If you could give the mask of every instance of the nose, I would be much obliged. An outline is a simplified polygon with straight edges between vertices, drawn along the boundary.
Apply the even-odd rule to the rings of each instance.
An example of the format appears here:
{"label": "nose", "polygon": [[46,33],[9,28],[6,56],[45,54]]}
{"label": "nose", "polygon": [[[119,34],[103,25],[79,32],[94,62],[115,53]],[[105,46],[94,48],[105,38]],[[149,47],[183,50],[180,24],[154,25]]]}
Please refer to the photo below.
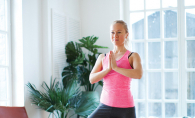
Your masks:
{"label": "nose", "polygon": [[118,35],[116,32],[114,35],[115,38],[119,36]]}

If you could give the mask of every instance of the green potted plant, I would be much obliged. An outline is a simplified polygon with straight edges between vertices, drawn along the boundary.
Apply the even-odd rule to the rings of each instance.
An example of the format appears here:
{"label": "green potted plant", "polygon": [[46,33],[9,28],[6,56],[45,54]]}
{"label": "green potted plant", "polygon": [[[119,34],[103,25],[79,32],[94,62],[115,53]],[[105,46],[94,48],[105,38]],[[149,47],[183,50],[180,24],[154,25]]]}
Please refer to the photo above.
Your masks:
{"label": "green potted plant", "polygon": [[[97,92],[95,90],[99,84],[100,85],[102,86],[102,82],[100,81],[95,87],[95,84],[91,85],[89,81],[89,75],[94,65],[98,55],[100,54],[97,50],[97,48],[106,48],[108,47],[97,46],[99,45],[94,45],[98,38],[93,36],[87,36],[89,37],[84,37],[78,41],[82,42],[81,43],[73,42],[72,41],[67,44],[65,50],[66,48],[65,54],[66,52],[68,66],[63,69],[62,75],[63,79],[62,80],[62,84],[60,80],[56,82],[56,78],[53,82],[51,78],[50,86],[49,86],[44,82],[42,83],[42,87],[44,91],[37,90],[35,86],[33,84],[29,83],[27,85],[29,89],[30,93],[31,102],[36,105],[41,109],[45,110],[46,111],[51,113],[49,114],[54,114],[56,118],[66,118],[70,110],[73,110],[75,114],[73,114],[73,115],[77,114],[79,118],[79,116],[87,117],[98,106],[99,102],[99,96]],[[86,48],[89,52],[90,53],[86,56],[81,49],[82,47]],[[79,86],[77,86],[78,83],[85,88],[85,91],[81,91]]]}
{"label": "green potted plant", "polygon": [[[68,64],[68,66],[64,68],[62,73],[63,81],[69,80],[72,79],[76,79],[78,83],[80,83],[81,86],[84,86],[86,92],[87,91],[95,91],[98,85],[103,85],[102,81],[99,81],[98,84],[90,84],[89,79],[89,75],[96,61],[99,54],[101,54],[102,53],[98,52],[98,48],[107,48],[109,47],[98,46],[100,45],[95,45],[96,40],[97,42],[98,37],[90,36],[86,37],[81,38],[83,39],[79,39],[80,43],[74,42],[72,41],[68,42],[66,46],[65,47],[65,52],[67,57],[66,61]],[[81,48],[83,47],[89,51],[89,54],[84,54],[84,53]]]}
{"label": "green potted plant", "polygon": [[[79,43],[71,41],[67,43],[67,44],[65,47],[65,53],[67,58],[66,61],[68,64],[68,66],[63,69],[62,75],[63,79],[63,83],[68,80],[76,80],[79,85],[80,83],[80,86],[83,86],[85,90],[85,92],[82,92],[86,95],[88,94],[94,97],[92,98],[94,99],[98,99],[99,101],[99,96],[97,92],[95,91],[98,86],[101,85],[102,87],[103,83],[104,82],[100,81],[96,84],[91,84],[89,81],[89,75],[96,61],[99,54],[101,54],[102,53],[98,52],[98,48],[107,48],[109,47],[98,46],[100,45],[95,45],[95,43],[98,39],[98,37],[94,36],[88,36],[86,37],[81,38],[83,39],[79,39]],[[88,52],[88,54],[85,54],[82,49],[83,48],[85,48]]]}
{"label": "green potted plant", "polygon": [[82,93],[79,87],[77,86],[75,81],[66,81],[66,86],[62,86],[64,85],[58,81],[56,83],[56,79],[55,78],[53,82],[51,78],[50,86],[48,86],[44,81],[42,84],[43,91],[37,90],[35,86],[32,84],[28,82],[27,86],[29,89],[31,102],[36,105],[41,109],[46,111],[50,113],[49,117],[52,113],[57,118],[67,118],[69,111],[72,110],[76,113],[71,116],[78,114],[82,116],[86,116],[90,114],[96,107],[98,103],[98,101],[93,99],[92,96],[83,94]]}

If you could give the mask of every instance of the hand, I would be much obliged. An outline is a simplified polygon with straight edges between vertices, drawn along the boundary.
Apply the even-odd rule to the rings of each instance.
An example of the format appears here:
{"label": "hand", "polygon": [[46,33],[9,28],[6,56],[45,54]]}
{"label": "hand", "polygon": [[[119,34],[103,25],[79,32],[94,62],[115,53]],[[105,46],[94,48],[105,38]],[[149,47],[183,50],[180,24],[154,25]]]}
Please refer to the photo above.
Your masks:
{"label": "hand", "polygon": [[114,55],[112,51],[110,51],[111,59],[111,68],[114,70],[118,67],[116,63],[116,61]]}
{"label": "hand", "polygon": [[108,68],[107,68],[109,72],[112,70],[111,65],[111,56],[109,51],[108,59],[109,57],[108,64]]}

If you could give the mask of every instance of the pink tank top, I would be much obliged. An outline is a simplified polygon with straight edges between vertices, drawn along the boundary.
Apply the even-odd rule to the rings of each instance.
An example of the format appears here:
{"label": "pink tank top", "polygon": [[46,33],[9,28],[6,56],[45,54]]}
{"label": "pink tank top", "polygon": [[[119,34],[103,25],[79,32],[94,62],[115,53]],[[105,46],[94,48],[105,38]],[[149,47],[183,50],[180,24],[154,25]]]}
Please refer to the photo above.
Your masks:
{"label": "pink tank top", "polygon": [[[134,107],[134,103],[132,93],[131,95],[130,85],[132,78],[130,78],[119,73],[113,70],[111,70],[103,79],[103,85],[102,92],[100,98],[100,102],[109,106],[114,107],[125,108],[130,107]],[[128,49],[123,56],[120,59],[116,61],[118,67],[128,69],[132,69],[132,68],[129,63],[128,58],[128,54],[129,56],[130,52]],[[103,61],[103,69],[107,69],[108,63],[108,54],[107,54]]]}

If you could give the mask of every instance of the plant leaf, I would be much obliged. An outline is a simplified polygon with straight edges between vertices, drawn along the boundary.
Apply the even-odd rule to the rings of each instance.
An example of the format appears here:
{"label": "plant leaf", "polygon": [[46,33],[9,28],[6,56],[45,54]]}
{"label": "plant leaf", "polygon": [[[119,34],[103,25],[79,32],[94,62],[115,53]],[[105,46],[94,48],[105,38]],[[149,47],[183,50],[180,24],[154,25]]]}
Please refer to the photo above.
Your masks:
{"label": "plant leaf", "polygon": [[79,43],[80,47],[83,47],[94,53],[95,53],[94,50],[96,48],[109,48],[107,47],[95,45],[93,44],[97,41],[98,37],[94,36],[96,37],[92,36],[87,36],[89,37],[84,37],[81,39],[78,40],[82,43]]}
{"label": "plant leaf", "polygon": [[89,77],[90,71],[88,69],[83,66],[77,66],[77,72],[78,84],[79,82],[81,86],[87,85],[91,83],[89,81]]}
{"label": "plant leaf", "polygon": [[67,43],[65,47],[65,52],[67,59],[65,60],[69,63],[71,63],[71,62],[76,60],[78,57],[82,57],[82,51],[79,44],[75,42],[75,43],[72,41],[71,41]]}
{"label": "plant leaf", "polygon": [[82,92],[81,98],[76,102],[75,107],[75,113],[81,116],[85,116],[89,115],[96,109],[99,104],[99,96],[97,92],[93,91],[94,92]]}

